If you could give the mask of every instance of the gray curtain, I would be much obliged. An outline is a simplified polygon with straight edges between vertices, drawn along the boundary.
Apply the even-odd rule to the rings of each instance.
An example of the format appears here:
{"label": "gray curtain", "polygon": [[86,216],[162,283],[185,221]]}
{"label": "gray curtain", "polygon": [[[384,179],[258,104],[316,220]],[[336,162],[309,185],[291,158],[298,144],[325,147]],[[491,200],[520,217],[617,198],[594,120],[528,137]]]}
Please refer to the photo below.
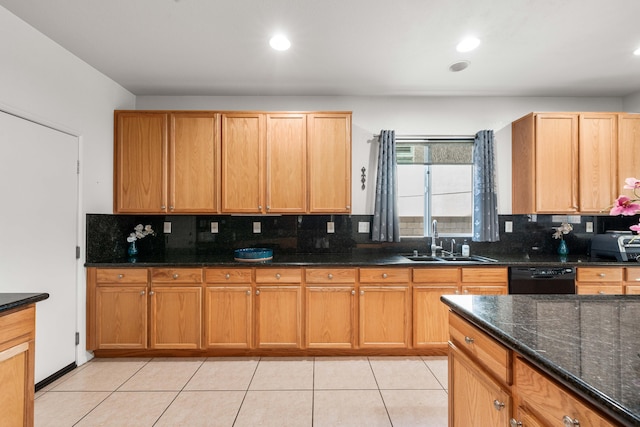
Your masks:
{"label": "gray curtain", "polygon": [[473,155],[473,234],[472,240],[478,242],[492,242],[499,241],[499,225],[497,207],[497,198],[495,176],[494,143],[494,139],[493,130],[482,130],[475,135]]}
{"label": "gray curtain", "polygon": [[391,130],[381,130],[379,138],[379,150],[377,170],[375,200],[375,206],[372,230],[372,241],[400,242],[399,219],[397,205],[397,175],[396,154],[395,131]]}

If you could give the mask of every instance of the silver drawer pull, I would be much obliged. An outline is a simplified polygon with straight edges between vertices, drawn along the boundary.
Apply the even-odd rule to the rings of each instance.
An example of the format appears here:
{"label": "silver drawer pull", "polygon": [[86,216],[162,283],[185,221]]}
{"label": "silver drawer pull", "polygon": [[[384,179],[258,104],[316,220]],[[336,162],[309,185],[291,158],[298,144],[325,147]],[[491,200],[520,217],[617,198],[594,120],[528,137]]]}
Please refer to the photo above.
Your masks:
{"label": "silver drawer pull", "polygon": [[352,290],[351,293],[351,295],[355,295],[355,290]]}
{"label": "silver drawer pull", "polygon": [[172,279],[178,279],[179,275],[176,273],[174,273],[172,277],[174,278]]}
{"label": "silver drawer pull", "polygon": [[333,279],[333,274],[329,273],[327,277],[329,278],[327,279]]}
{"label": "silver drawer pull", "polygon": [[522,422],[517,420],[514,418],[512,418],[509,423],[510,427],[521,427],[523,426]]}
{"label": "silver drawer pull", "polygon": [[580,422],[576,419],[574,419],[571,417],[567,415],[565,415],[562,420],[565,427],[569,427],[580,426]]}
{"label": "silver drawer pull", "polygon": [[281,277],[280,273],[276,273],[275,276],[276,279],[280,279]]}
{"label": "silver drawer pull", "polygon": [[505,405],[503,402],[501,402],[496,399],[493,403],[494,407],[497,411],[504,409]]}
{"label": "silver drawer pull", "polygon": [[386,279],[388,277],[387,273],[383,273],[382,276],[383,279]]}
{"label": "silver drawer pull", "polygon": [[475,339],[470,337],[466,336],[465,337],[465,343],[468,344],[473,344],[475,340],[473,340]]}
{"label": "silver drawer pull", "polygon": [[118,279],[120,279],[124,278],[124,275],[123,274],[119,274],[118,277]]}
{"label": "silver drawer pull", "polygon": [[227,280],[230,279],[230,275],[228,272],[225,276],[225,280],[226,278]]}

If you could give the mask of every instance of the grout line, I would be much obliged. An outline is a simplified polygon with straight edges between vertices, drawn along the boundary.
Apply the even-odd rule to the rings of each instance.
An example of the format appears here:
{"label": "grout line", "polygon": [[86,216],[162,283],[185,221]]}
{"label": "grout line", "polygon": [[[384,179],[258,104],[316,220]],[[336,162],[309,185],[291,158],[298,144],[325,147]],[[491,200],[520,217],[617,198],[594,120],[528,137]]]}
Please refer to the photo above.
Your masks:
{"label": "grout line", "polygon": [[379,385],[378,380],[375,374],[375,371],[371,363],[370,357],[367,357],[367,361],[369,362],[369,365],[376,383],[377,389],[384,407],[391,427],[393,427],[393,422],[391,418],[390,414],[383,396],[382,394],[382,390]]}
{"label": "grout line", "polygon": [[252,382],[256,374],[258,368],[263,358],[264,357],[259,357],[254,369],[254,371],[249,382],[248,383],[245,392],[238,408],[232,424],[232,427],[236,424],[239,414],[243,406],[245,401]]}

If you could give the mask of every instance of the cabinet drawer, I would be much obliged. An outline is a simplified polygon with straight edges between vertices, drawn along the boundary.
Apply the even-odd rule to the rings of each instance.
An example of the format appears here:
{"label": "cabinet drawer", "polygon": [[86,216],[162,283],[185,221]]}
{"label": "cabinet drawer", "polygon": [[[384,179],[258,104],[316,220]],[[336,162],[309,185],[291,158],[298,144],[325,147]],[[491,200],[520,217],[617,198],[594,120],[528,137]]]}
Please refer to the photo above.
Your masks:
{"label": "cabinet drawer", "polygon": [[365,283],[382,283],[386,282],[393,283],[409,283],[409,270],[402,268],[364,268],[360,270],[360,282]]}
{"label": "cabinet drawer", "polygon": [[154,283],[202,283],[203,272],[201,268],[155,268],[151,270],[151,281]]}
{"label": "cabinet drawer", "polygon": [[582,267],[577,269],[577,273],[576,280],[584,282],[618,282],[623,280],[623,268],[615,267],[607,268],[609,267],[599,268],[586,268]]}
{"label": "cabinet drawer", "polygon": [[418,283],[457,283],[459,276],[459,268],[413,268],[413,282]]}
{"label": "cabinet drawer", "polygon": [[129,268],[115,269],[103,269],[101,268],[96,270],[96,281],[98,284],[103,283],[144,283],[146,284],[148,280],[146,269],[133,269]]}
{"label": "cabinet drawer", "polygon": [[301,269],[273,268],[258,268],[256,271],[256,283],[301,283],[302,277],[302,273]]}
{"label": "cabinet drawer", "polygon": [[562,421],[568,416],[571,420],[578,420],[580,425],[605,427],[615,425],[610,423],[580,399],[569,392],[538,371],[520,358],[515,359],[515,380],[519,397],[524,402],[526,406],[533,410],[540,419],[549,425],[568,425]]}
{"label": "cabinet drawer", "polygon": [[31,305],[15,311],[0,316],[0,351],[1,351],[16,344],[16,339],[21,338],[22,343],[35,338],[35,303]]}
{"label": "cabinet drawer", "polygon": [[474,361],[485,367],[499,380],[506,384],[511,384],[512,380],[511,369],[511,352],[501,345],[488,335],[450,311],[449,318],[449,331],[451,340],[455,343],[457,347],[465,351],[473,357]]}
{"label": "cabinet drawer", "polygon": [[328,284],[333,283],[355,283],[356,274],[356,270],[352,268],[343,269],[343,268],[314,268],[310,269],[307,269],[305,273],[306,283],[324,283]]}
{"label": "cabinet drawer", "polygon": [[508,282],[508,271],[506,267],[462,267],[462,282],[485,283]]}
{"label": "cabinet drawer", "polygon": [[205,281],[208,283],[233,283],[250,284],[252,279],[252,269],[234,269],[216,268],[214,269],[205,269]]}
{"label": "cabinet drawer", "polygon": [[619,295],[624,294],[624,290],[622,284],[593,283],[587,285],[579,283],[576,287],[576,293],[580,295]]}
{"label": "cabinet drawer", "polygon": [[627,281],[634,282],[640,282],[640,268],[626,268],[626,275],[625,280]]}

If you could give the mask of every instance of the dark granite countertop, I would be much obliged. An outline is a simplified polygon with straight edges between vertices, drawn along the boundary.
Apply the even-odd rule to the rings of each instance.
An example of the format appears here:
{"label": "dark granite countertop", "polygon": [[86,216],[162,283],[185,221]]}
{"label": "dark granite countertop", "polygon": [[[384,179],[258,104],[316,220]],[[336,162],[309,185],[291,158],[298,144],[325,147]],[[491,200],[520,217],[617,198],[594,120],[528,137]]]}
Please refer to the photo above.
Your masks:
{"label": "dark granite countertop", "polygon": [[0,293],[0,313],[16,308],[38,302],[49,298],[49,293]]}
{"label": "dark granite countertop", "polygon": [[245,263],[234,261],[233,254],[215,254],[184,252],[167,253],[162,255],[150,256],[139,255],[134,260],[126,258],[118,258],[86,262],[85,267],[202,267],[231,265],[240,266],[383,266],[413,267],[420,266],[469,265],[518,266],[573,266],[588,265],[640,266],[637,262],[595,261],[584,255],[576,256],[569,256],[566,260],[562,260],[556,255],[496,255],[488,254],[484,256],[497,261],[489,263],[479,263],[444,261],[419,262],[410,260],[399,254],[386,251],[366,250],[357,250],[349,253],[314,253],[301,254],[289,253],[283,254],[275,253],[272,261],[261,263]]}
{"label": "dark granite countertop", "polygon": [[512,295],[508,296],[445,296],[440,299],[454,311],[477,326],[576,393],[624,425],[640,426],[640,296],[538,295]]}

